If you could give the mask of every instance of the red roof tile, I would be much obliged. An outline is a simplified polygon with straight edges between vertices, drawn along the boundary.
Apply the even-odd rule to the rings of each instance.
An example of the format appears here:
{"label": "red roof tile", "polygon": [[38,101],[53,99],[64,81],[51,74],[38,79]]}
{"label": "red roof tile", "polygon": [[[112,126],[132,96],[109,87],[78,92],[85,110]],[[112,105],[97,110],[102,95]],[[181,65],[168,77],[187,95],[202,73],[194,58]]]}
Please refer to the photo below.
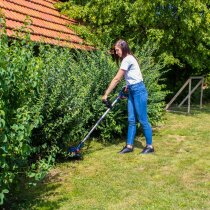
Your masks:
{"label": "red roof tile", "polygon": [[74,20],[66,17],[67,16],[62,15],[57,11],[53,5],[58,0],[0,0],[0,8],[6,18],[6,24],[8,36],[14,36],[14,31],[22,26],[27,16],[31,21],[31,25],[28,26],[31,32],[31,40],[38,42],[43,42],[55,45],[58,45],[66,47],[84,49],[89,50],[93,48],[85,43],[83,39],[78,36],[74,31],[67,27],[67,25],[76,24],[78,23]]}

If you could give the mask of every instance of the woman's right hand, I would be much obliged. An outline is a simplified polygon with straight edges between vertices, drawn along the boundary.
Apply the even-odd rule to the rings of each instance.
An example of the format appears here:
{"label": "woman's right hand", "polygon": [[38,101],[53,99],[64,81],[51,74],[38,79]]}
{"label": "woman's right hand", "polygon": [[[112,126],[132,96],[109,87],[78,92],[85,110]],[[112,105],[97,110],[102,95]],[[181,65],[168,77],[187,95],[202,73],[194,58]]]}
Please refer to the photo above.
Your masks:
{"label": "woman's right hand", "polygon": [[107,95],[103,95],[102,97],[102,101],[106,101],[108,97]]}

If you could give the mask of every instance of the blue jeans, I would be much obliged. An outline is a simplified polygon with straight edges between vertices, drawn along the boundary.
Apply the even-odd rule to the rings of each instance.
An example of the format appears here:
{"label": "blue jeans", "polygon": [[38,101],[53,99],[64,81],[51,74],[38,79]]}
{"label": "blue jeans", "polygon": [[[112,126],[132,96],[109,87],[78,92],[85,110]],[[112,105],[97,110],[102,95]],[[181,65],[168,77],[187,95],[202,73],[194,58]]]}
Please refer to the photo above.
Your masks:
{"label": "blue jeans", "polygon": [[129,93],[128,100],[128,129],[127,140],[127,144],[132,145],[134,144],[134,140],[136,132],[136,117],[142,127],[144,135],[146,139],[146,144],[152,144],[152,129],[150,124],[148,120],[147,111],[147,104],[148,94],[145,86],[143,82],[141,82],[136,84],[128,86]]}

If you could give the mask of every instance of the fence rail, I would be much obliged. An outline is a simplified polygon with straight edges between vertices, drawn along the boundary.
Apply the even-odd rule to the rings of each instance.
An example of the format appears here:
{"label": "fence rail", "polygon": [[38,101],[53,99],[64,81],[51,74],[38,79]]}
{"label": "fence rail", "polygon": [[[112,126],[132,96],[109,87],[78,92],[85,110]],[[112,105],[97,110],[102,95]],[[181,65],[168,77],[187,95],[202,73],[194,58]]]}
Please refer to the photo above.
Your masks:
{"label": "fence rail", "polygon": [[[203,102],[203,89],[204,77],[202,76],[193,76],[195,77],[190,77],[184,84],[171,100],[165,107],[166,111],[173,111],[168,109],[187,86],[188,84],[188,93],[186,97],[180,102],[178,106],[179,108],[183,105],[186,100],[188,100],[188,103],[187,112],[190,113],[191,103],[191,97],[192,95],[199,86],[200,86],[200,108],[202,108]],[[199,80],[195,87],[192,90],[192,80]]]}

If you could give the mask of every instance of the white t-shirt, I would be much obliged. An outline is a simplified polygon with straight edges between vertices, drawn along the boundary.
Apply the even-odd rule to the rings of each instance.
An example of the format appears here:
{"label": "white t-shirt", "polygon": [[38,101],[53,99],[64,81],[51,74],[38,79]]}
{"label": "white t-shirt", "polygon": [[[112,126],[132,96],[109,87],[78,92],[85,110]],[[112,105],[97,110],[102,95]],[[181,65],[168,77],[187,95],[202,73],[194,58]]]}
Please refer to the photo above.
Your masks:
{"label": "white t-shirt", "polygon": [[125,71],[125,76],[126,84],[129,85],[135,84],[140,82],[143,81],[142,73],[141,73],[139,65],[137,61],[133,55],[128,55],[122,60],[120,68],[121,69]]}

